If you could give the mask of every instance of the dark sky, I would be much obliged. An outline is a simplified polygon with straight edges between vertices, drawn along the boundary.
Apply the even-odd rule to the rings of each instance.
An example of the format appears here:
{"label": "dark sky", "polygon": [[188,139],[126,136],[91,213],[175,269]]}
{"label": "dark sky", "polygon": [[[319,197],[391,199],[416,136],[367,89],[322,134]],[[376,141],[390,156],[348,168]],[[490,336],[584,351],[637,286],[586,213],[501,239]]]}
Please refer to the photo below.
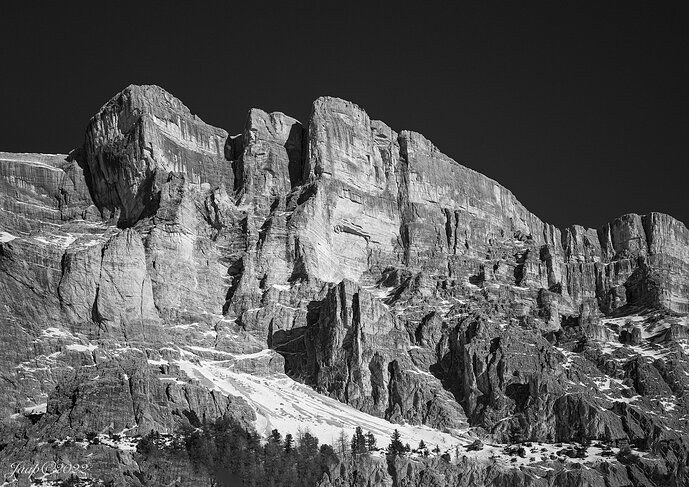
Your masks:
{"label": "dark sky", "polygon": [[352,100],[397,130],[410,129],[423,133],[445,153],[509,187],[526,206],[543,219],[561,226],[576,223],[596,227],[625,212],[663,211],[689,223],[687,196],[689,137],[689,15],[674,2],[475,2],[435,10],[421,2],[398,2],[388,5],[323,2],[316,3],[218,2],[94,2],[3,2],[0,18],[0,95],[3,101],[0,122],[0,151],[66,152],[82,142],[85,125],[102,104],[128,84],[159,84],[184,101],[199,117],[232,133],[240,132],[249,107],[283,111],[305,122],[313,99],[324,94]]}

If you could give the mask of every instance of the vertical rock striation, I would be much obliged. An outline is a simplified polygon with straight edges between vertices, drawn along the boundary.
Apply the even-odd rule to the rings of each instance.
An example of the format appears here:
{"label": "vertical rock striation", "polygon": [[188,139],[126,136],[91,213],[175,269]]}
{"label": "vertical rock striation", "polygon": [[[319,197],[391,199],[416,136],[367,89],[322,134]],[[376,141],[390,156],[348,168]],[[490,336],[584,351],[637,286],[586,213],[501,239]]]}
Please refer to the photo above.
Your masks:
{"label": "vertical rock striation", "polygon": [[130,226],[137,222],[140,217],[153,215],[157,209],[157,200],[161,184],[170,172],[179,173],[194,183],[210,182],[230,188],[234,187],[234,176],[225,157],[226,132],[205,123],[191,113],[183,103],[159,87],[131,85],[109,101],[91,120],[87,128],[84,149],[90,184],[96,204],[106,217],[117,216],[121,225]]}
{"label": "vertical rock striation", "polygon": [[[449,158],[420,133],[395,131],[351,102],[331,97],[317,98],[306,126],[283,113],[251,109],[242,133],[234,136],[203,122],[176,98],[157,86],[129,86],[104,105],[89,122],[83,147],[68,156],[0,153],[0,309],[0,320],[6,339],[0,349],[0,371],[15,388],[2,391],[4,426],[10,432],[25,408],[44,408],[35,434],[83,434],[90,430],[161,431],[229,414],[246,422],[255,419],[243,400],[219,393],[209,378],[196,373],[206,361],[223,363],[228,370],[269,374],[278,368],[329,396],[390,421],[421,424],[451,432],[475,427],[494,441],[601,441],[618,447],[630,443],[659,458],[656,467],[642,462],[614,470],[622,478],[652,478],[659,483],[683,476],[687,458],[689,265],[689,231],[683,223],[661,213],[624,215],[596,230],[576,225],[561,230],[532,215],[507,188]],[[487,482],[488,470],[465,464],[469,478],[453,471],[448,478],[469,484],[473,474]],[[394,475],[420,481],[413,465]],[[265,347],[274,349],[283,357],[266,364]],[[595,470],[595,481],[614,476]],[[572,486],[583,481],[569,471]]]}

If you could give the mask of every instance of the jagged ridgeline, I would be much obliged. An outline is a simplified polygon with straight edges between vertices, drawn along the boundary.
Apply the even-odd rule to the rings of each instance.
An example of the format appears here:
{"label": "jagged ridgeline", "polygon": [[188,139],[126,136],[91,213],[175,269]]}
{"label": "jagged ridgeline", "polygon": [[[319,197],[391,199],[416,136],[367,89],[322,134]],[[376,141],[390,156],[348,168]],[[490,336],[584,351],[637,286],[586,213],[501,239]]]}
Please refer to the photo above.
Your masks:
{"label": "jagged ridgeline", "polygon": [[[450,159],[418,132],[395,131],[351,102],[325,96],[315,101],[306,127],[287,115],[252,109],[242,132],[235,136],[203,122],[181,102],[158,86],[130,86],[106,103],[88,123],[84,144],[66,155],[0,153],[0,369],[4,385],[0,390],[0,462],[4,465],[59,459],[91,466],[81,475],[122,485],[146,485],[149,465],[136,449],[142,437],[173,438],[224,419],[257,435],[262,446],[274,429],[297,438],[302,430],[335,447],[319,485],[410,485],[665,485],[684,486],[689,466],[689,333],[689,232],[683,223],[663,214],[625,215],[597,230],[576,226],[560,229],[539,220],[502,185]],[[382,449],[359,456],[338,454],[337,439],[343,430],[350,436],[358,425],[384,448],[397,428],[404,443],[429,447],[399,451],[392,462]],[[199,472],[185,476],[185,482],[200,482]],[[14,472],[13,477],[28,482],[28,473]]]}

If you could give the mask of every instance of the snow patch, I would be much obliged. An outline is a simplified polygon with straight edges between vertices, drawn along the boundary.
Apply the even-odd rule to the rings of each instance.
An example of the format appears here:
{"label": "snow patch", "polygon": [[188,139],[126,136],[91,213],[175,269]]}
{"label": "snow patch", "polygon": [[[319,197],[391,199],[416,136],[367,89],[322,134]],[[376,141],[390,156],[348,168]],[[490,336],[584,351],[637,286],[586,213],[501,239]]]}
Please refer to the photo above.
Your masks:
{"label": "snow patch", "polygon": [[4,231],[0,231],[0,243],[6,243],[11,241],[17,238],[19,238],[9,233]]}
{"label": "snow patch", "polygon": [[665,358],[669,352],[661,349],[648,346],[641,347],[643,346],[630,345],[629,348],[639,355],[649,358],[653,360]]}
{"label": "snow patch", "polygon": [[42,330],[42,336],[50,338],[75,338],[70,333],[60,329],[56,327],[50,327]]}
{"label": "snow patch", "polygon": [[562,348],[558,347],[553,347],[555,348],[561,353],[563,354],[565,358],[564,362],[561,364],[563,368],[567,369],[571,368],[572,364],[572,360],[576,357],[576,354],[572,352]]}
{"label": "snow patch", "polygon": [[280,291],[288,291],[292,288],[288,285],[276,284],[273,284],[272,287]]}
{"label": "snow patch", "polygon": [[667,412],[671,412],[677,409],[677,405],[676,398],[675,396],[671,396],[671,398],[663,399],[660,400],[660,402],[663,407]]}
{"label": "snow patch", "polygon": [[270,377],[260,377],[226,368],[222,363],[202,361],[198,364],[183,360],[176,363],[189,377],[197,379],[208,388],[230,395],[244,397],[255,411],[257,418],[254,425],[258,433],[266,436],[274,429],[287,433],[297,434],[299,430],[308,430],[322,442],[333,444],[343,429],[348,436],[358,426],[373,433],[380,445],[387,444],[394,429],[399,429],[404,441],[414,445],[422,440],[428,445],[437,445],[442,449],[450,449],[457,445],[462,445],[473,439],[463,435],[457,437],[425,426],[403,425],[391,423],[383,419],[364,413],[336,400],[319,394],[309,387],[299,383],[284,374],[276,374]]}
{"label": "snow patch", "polygon": [[677,342],[685,355],[689,355],[689,339],[678,339]]}
{"label": "snow patch", "polygon": [[233,354],[229,353],[232,357],[239,360],[248,359],[252,359],[272,356],[275,352],[271,349],[265,349],[258,352],[253,353],[249,354]]}
{"label": "snow patch", "polygon": [[27,407],[24,408],[24,414],[27,415],[34,415],[45,414],[47,410],[47,403],[41,403],[39,404]]}
{"label": "snow patch", "polygon": [[78,344],[71,344],[66,346],[67,351],[68,350],[82,352],[91,352],[97,348],[99,348],[97,346],[89,343],[88,345]]}
{"label": "snow patch", "polygon": [[[132,452],[136,451],[138,440],[130,437],[122,436],[116,439],[108,435],[102,434],[98,435],[99,443],[102,445],[108,446],[119,450]],[[123,433],[127,431],[128,430],[123,430]]]}
{"label": "snow patch", "polygon": [[74,242],[77,238],[73,235],[69,234],[67,235],[53,235],[41,236],[33,237],[34,240],[42,243],[48,245],[55,245],[61,247],[67,247]]}
{"label": "snow patch", "polygon": [[148,359],[147,362],[148,364],[153,365],[159,366],[164,365],[169,365],[169,362],[166,360],[165,359],[157,360]]}
{"label": "snow patch", "polygon": [[197,346],[190,346],[186,347],[194,351],[205,352],[220,354],[225,355],[232,356],[232,354],[228,352],[223,351],[213,348]]}

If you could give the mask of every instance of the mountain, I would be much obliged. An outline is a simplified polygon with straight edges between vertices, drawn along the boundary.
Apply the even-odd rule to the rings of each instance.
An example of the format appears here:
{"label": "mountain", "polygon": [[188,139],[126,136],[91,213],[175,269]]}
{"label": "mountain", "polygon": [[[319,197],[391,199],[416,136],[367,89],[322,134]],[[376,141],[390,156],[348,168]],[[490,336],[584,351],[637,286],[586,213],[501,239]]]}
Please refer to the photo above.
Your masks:
{"label": "mountain", "polygon": [[[405,442],[438,445],[441,453],[427,457],[411,453],[387,463],[381,452],[360,468],[370,485],[503,485],[566,486],[685,485],[689,477],[689,231],[683,223],[662,213],[624,215],[596,230],[575,225],[561,230],[530,213],[506,187],[446,156],[420,133],[394,130],[351,102],[327,96],[315,100],[307,126],[282,113],[250,109],[244,129],[238,136],[207,124],[161,87],[131,85],[107,102],[88,123],[83,144],[65,155],[0,153],[0,372],[5,385],[0,392],[0,460],[3,466],[58,461],[89,465],[79,477],[119,485],[164,485],[142,481],[148,474],[135,447],[151,431],[170,436],[224,416],[267,437],[274,428],[295,435],[306,428],[322,442],[335,444],[340,430],[369,429],[383,447],[396,428]],[[319,485],[354,485],[341,457]],[[201,485],[191,468],[178,465],[174,472],[182,485]],[[5,478],[30,483],[29,474],[20,470]]]}

